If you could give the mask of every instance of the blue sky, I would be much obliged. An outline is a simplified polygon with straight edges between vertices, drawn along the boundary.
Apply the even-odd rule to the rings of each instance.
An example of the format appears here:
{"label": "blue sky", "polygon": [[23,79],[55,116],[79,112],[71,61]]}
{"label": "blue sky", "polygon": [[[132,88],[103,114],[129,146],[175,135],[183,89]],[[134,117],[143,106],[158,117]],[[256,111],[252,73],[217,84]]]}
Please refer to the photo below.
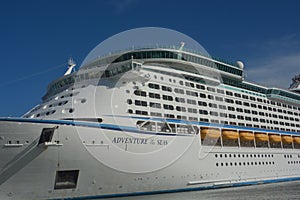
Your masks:
{"label": "blue sky", "polygon": [[90,51],[100,42],[113,35],[126,30],[141,27],[162,27],[172,29],[184,33],[199,42],[211,55],[231,61],[240,60],[244,62],[248,80],[264,85],[285,88],[289,86],[291,78],[296,74],[300,73],[300,1],[294,0],[280,0],[276,1],[262,0],[212,0],[208,1],[194,0],[176,1],[172,0],[112,0],[108,1],[100,0],[35,0],[18,1],[12,0],[2,0],[0,6],[0,52],[1,58],[0,89],[1,93],[0,106],[0,116],[19,116],[23,114],[36,104],[40,103],[49,82],[57,77],[62,76],[66,69],[66,64],[68,57],[72,56],[79,65]]}

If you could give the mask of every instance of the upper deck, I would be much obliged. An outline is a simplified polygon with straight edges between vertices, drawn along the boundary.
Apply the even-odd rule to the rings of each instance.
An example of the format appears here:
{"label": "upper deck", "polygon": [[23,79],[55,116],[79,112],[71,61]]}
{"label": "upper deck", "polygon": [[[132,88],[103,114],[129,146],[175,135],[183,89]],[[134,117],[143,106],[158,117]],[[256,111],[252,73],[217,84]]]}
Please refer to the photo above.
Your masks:
{"label": "upper deck", "polygon": [[[48,87],[46,95],[43,98],[43,100],[52,95],[62,90],[75,83],[75,81],[82,79],[83,75],[81,74],[86,74],[83,79],[99,78],[103,77],[103,73],[107,70],[105,68],[109,66],[118,65],[118,63],[124,63],[133,59],[138,60],[145,63],[149,62],[154,63],[178,63],[175,69],[188,72],[192,72],[186,68],[185,65],[191,65],[195,68],[203,67],[207,70],[215,73],[219,73],[225,76],[235,79],[243,79],[243,69],[236,64],[231,63],[227,63],[218,59],[209,57],[204,55],[199,52],[194,52],[190,50],[185,49],[179,50],[173,46],[168,48],[167,47],[149,48],[140,48],[117,53],[108,56],[104,56],[88,63],[84,65],[80,68],[79,72],[75,72],[69,75],[61,77],[51,82]],[[198,73],[197,70],[193,70],[193,72]]]}

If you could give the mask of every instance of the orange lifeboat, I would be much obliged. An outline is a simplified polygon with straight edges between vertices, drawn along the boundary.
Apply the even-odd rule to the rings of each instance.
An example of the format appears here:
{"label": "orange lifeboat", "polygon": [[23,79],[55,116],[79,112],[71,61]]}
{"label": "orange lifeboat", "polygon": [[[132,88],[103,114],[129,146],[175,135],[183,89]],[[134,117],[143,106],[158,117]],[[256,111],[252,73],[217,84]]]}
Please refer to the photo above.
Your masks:
{"label": "orange lifeboat", "polygon": [[294,136],[293,139],[294,143],[300,144],[300,137],[298,136]]}
{"label": "orange lifeboat", "polygon": [[277,143],[281,142],[281,136],[276,134],[273,134],[269,135],[269,140],[272,142]]}
{"label": "orange lifeboat", "polygon": [[286,135],[282,135],[282,142],[285,143],[292,143],[293,141],[293,140],[292,136]]}
{"label": "orange lifeboat", "polygon": [[265,133],[255,133],[255,140],[258,141],[268,141],[268,135]]}
{"label": "orange lifeboat", "polygon": [[211,128],[202,128],[201,131],[201,139],[204,139],[205,137],[214,138],[219,138],[221,134],[221,131],[219,129]]}
{"label": "orange lifeboat", "polygon": [[239,135],[237,131],[235,130],[223,130],[222,133],[222,137],[225,139],[233,140],[238,139]]}
{"label": "orange lifeboat", "polygon": [[240,139],[243,141],[249,141],[254,140],[254,134],[252,132],[244,131],[240,131]]}

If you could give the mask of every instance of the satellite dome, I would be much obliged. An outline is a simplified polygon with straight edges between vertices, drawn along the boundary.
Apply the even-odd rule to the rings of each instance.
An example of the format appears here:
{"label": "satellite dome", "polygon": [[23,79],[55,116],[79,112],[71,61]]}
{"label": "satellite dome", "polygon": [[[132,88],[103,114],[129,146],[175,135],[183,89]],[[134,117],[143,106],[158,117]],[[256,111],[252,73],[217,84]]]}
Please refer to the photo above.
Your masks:
{"label": "satellite dome", "polygon": [[243,69],[244,67],[244,65],[242,61],[237,61],[236,63],[240,69]]}

